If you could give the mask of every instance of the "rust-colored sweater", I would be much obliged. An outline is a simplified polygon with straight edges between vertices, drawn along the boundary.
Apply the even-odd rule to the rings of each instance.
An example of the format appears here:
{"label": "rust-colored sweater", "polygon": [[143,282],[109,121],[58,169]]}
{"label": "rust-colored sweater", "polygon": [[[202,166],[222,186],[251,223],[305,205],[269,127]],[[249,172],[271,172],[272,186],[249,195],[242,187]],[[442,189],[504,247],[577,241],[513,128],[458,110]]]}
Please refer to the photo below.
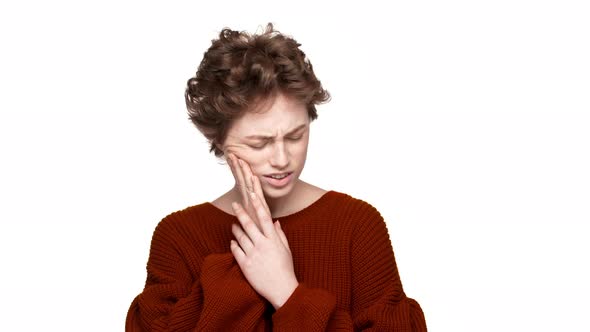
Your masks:
{"label": "rust-colored sweater", "polygon": [[237,218],[206,202],[169,214],[159,223],[154,232],[147,267],[147,278],[144,290],[131,302],[126,321],[126,331],[375,331],[426,331],[425,319],[419,304],[404,294],[386,225],[380,213],[369,203],[346,194],[331,190],[309,206],[293,214],[278,218],[289,242],[293,258],[295,272],[299,285],[283,306],[275,310],[271,304],[251,287],[230,251],[231,224],[239,222]]}

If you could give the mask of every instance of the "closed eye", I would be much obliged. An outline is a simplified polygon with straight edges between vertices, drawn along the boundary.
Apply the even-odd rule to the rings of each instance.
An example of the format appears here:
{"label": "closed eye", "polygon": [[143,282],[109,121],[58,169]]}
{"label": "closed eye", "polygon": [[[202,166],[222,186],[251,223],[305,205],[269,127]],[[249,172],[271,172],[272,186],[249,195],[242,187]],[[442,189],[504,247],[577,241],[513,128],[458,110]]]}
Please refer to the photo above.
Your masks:
{"label": "closed eye", "polygon": [[[265,144],[254,146],[250,145],[250,147],[256,150],[258,150],[262,149],[266,146],[266,142]],[[288,139],[292,141],[297,141],[299,140],[304,136],[302,135],[298,137],[289,137]]]}

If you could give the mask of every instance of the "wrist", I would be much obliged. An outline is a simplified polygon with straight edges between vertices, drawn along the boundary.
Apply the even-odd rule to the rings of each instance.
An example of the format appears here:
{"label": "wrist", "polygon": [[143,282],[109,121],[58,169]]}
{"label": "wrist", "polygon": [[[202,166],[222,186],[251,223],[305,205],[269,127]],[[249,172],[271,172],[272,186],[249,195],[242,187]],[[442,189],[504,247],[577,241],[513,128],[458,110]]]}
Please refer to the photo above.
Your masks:
{"label": "wrist", "polygon": [[284,305],[291,296],[295,290],[299,285],[299,281],[295,280],[291,283],[286,286],[283,293],[274,301],[270,301],[273,306],[275,310],[277,310]]}

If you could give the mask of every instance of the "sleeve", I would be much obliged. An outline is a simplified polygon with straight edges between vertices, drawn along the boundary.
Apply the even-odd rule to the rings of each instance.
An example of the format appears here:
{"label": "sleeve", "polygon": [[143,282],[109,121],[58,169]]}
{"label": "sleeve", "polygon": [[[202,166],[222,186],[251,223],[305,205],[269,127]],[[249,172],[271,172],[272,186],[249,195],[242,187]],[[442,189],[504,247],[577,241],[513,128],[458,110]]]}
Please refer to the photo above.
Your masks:
{"label": "sleeve", "polygon": [[187,265],[187,257],[182,255],[179,244],[183,241],[166,222],[160,222],[153,234],[147,266],[147,280],[143,291],[133,300],[127,313],[125,332],[156,331],[220,331],[224,330],[265,331],[264,313],[266,305],[263,298],[254,291],[245,278],[231,253],[213,254],[208,255],[203,259],[200,276],[196,281]]}
{"label": "sleeve", "polygon": [[354,229],[351,244],[352,302],[351,313],[336,308],[336,296],[325,289],[307,287],[306,283],[301,283],[288,300],[273,315],[273,331],[330,331],[334,330],[351,331],[402,331],[423,332],[427,331],[424,315],[420,306],[415,300],[406,297],[400,279],[389,235],[383,218],[375,208],[367,204],[365,211]]}

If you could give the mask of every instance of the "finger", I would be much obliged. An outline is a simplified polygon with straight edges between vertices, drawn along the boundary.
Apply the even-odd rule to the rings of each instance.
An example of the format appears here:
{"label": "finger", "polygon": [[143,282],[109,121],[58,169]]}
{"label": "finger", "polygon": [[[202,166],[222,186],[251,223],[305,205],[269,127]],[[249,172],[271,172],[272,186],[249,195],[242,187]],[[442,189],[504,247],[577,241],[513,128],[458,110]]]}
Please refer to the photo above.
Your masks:
{"label": "finger", "polygon": [[257,176],[253,176],[254,190],[257,195],[261,198],[261,201],[263,205],[270,215],[270,210],[268,206],[263,192],[261,187],[260,178]]}
{"label": "finger", "polygon": [[238,180],[235,168],[235,166],[230,154],[229,153],[226,159],[233,176],[236,182],[237,184],[238,182]]}
{"label": "finger", "polygon": [[256,224],[250,217],[248,214],[240,204],[232,201],[232,206],[241,225],[243,230],[247,235],[251,241],[254,245],[260,240],[263,235],[258,228]]}
{"label": "finger", "polygon": [[251,250],[254,246],[251,240],[248,236],[242,229],[243,228],[239,225],[234,223],[233,225],[232,223],[232,232],[240,247],[247,256]]}
{"label": "finger", "polygon": [[238,157],[232,154],[231,159],[232,157],[233,165],[235,166],[235,170],[237,182],[235,183],[238,185],[242,198],[242,203],[246,208],[249,204],[248,191],[246,185],[245,187],[245,182],[242,170],[241,169],[241,164]]}
{"label": "finger", "polygon": [[248,202],[247,198],[245,201],[244,196],[245,192],[247,191],[243,189],[243,182],[241,179],[241,173],[239,163],[237,162],[237,158],[235,154],[231,153],[228,153],[228,164],[230,167],[230,169],[235,180],[235,183],[239,190],[242,197],[242,200],[246,205]]}
{"label": "finger", "polygon": [[247,180],[244,175],[244,171],[243,169],[244,165],[243,160],[236,156],[233,157],[235,157],[236,165],[237,174],[240,181],[240,185],[247,189],[248,187]]}
{"label": "finger", "polygon": [[270,237],[273,233],[273,228],[272,230],[273,225],[272,220],[270,215],[263,205],[258,197],[255,193],[251,193],[251,202],[256,214],[258,220],[260,224],[262,231],[265,236]]}
{"label": "finger", "polygon": [[278,220],[277,221],[275,224],[277,232],[277,235],[278,233],[281,240],[285,246],[287,248],[288,248],[290,252],[290,248],[285,234],[283,231],[281,226]]}
{"label": "finger", "polygon": [[254,208],[251,201],[250,193],[255,191],[252,184],[252,178],[253,176],[249,164],[242,159],[237,158],[238,162],[240,166],[239,168],[242,173],[243,182],[246,187],[247,201],[246,199],[244,207],[249,214],[252,219],[259,227],[262,232],[262,228],[260,225],[260,221],[258,218]]}
{"label": "finger", "polygon": [[243,174],[244,182],[249,192],[253,192],[254,190],[252,180],[252,173],[248,163],[241,159],[239,159],[239,161],[241,168]]}
{"label": "finger", "polygon": [[245,253],[242,250],[236,241],[232,240],[230,242],[230,249],[232,253],[238,262],[239,264],[247,258]]}

